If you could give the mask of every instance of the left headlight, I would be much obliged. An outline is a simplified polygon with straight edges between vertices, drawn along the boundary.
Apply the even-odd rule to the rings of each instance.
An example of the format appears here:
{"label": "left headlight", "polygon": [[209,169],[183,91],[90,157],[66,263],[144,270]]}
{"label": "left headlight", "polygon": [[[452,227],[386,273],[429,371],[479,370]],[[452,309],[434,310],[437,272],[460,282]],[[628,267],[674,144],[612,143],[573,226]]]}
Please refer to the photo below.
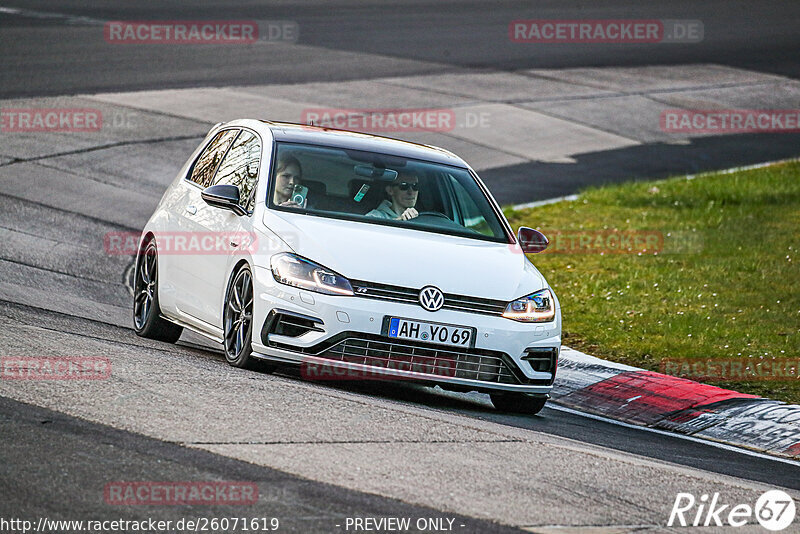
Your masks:
{"label": "left headlight", "polygon": [[353,291],[350,282],[344,277],[316,263],[297,255],[289,253],[279,253],[271,258],[271,269],[275,280],[280,283],[320,293],[335,295],[344,295],[353,296]]}
{"label": "left headlight", "polygon": [[543,289],[532,294],[513,301],[508,304],[503,314],[503,317],[522,322],[549,322],[554,320],[555,314],[555,307],[553,295],[549,289]]}

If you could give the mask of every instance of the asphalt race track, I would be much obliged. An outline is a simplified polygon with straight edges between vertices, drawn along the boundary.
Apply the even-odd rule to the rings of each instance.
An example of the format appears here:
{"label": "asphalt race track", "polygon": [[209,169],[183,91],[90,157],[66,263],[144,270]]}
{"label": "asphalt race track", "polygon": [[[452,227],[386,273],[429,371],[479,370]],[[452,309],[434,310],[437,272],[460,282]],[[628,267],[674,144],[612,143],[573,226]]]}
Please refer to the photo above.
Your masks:
{"label": "asphalt race track", "polygon": [[[530,138],[532,143],[547,143],[540,137],[554,125],[532,118],[530,128],[519,114],[520,107],[645,142],[641,145],[601,143],[602,150],[585,150],[566,165],[558,158],[508,148],[511,156],[495,162],[481,173],[501,203],[565,196],[586,185],[731,167],[795,156],[800,133],[720,135],[707,134],[682,144],[658,131],[658,114],[650,121],[653,102],[663,107],[790,109],[797,104],[798,88],[784,83],[765,92],[758,88],[764,76],[799,79],[796,21],[800,15],[800,5],[791,0],[760,2],[755,17],[751,2],[684,0],[663,5],[630,1],[572,2],[481,2],[409,0],[391,3],[353,1],[248,3],[160,1],[82,3],[10,0],[0,3],[0,29],[2,36],[0,62],[0,97],[25,97],[203,87],[256,86],[346,81],[354,82],[391,77],[475,73],[494,75],[512,72],[518,76],[577,81],[580,87],[598,89],[604,98],[582,100],[586,92],[536,85],[520,89],[519,82],[495,76],[487,80],[464,79],[459,91],[444,90],[444,94],[475,96],[466,86],[487,83],[491,101],[511,104],[504,121],[495,110],[490,132],[480,131],[466,139],[478,145],[498,129],[511,130],[508,120],[521,119],[511,139]],[[657,44],[550,44],[545,47],[509,41],[509,22],[521,19],[635,19],[639,18],[701,21],[705,37],[700,42]],[[104,22],[115,20],[177,20],[217,20],[294,21],[299,29],[297,43],[261,42],[244,48],[226,45],[111,45],[101,37]],[[661,67],[689,67],[684,77],[669,71],[653,93],[629,78],[617,86],[604,85],[603,76],[553,73],[552,69]],[[708,84],[697,85],[697,68],[710,65],[760,74],[731,89],[731,77],[710,77]],[[457,131],[444,144],[478,166],[487,155],[481,151],[474,158]],[[461,105],[462,99],[437,104],[429,94],[416,106]],[[648,135],[636,135],[643,120],[655,123]],[[358,98],[347,102],[348,108],[374,107]],[[639,116],[614,128],[614,116]],[[271,108],[252,115],[274,119],[277,112]],[[323,91],[328,96],[339,91],[334,83]],[[680,80],[680,92],[674,94],[672,80]],[[282,119],[302,123],[300,114]],[[412,138],[429,144],[439,139]],[[560,130],[553,135],[568,144]],[[397,106],[397,98],[386,101]]]}
{"label": "asphalt race track", "polygon": [[[756,13],[751,2],[716,0],[701,2],[685,0],[662,4],[618,0],[591,2],[491,2],[448,0],[437,2],[405,0],[391,4],[345,0],[333,3],[320,0],[230,4],[222,1],[188,2],[147,0],[137,3],[90,1],[79,3],[38,0],[18,1],[6,0],[0,6],[31,11],[28,15],[3,14],[4,34],[0,96],[52,95],[183,87],[298,83],[372,78],[387,75],[419,74],[468,68],[497,70],[673,64],[715,63],[797,78],[800,72],[796,57],[798,5],[790,0],[760,2]],[[179,47],[110,49],[104,41],[89,38],[94,31],[86,22],[116,20],[293,20],[300,28],[299,44],[314,48],[299,56],[296,51],[269,47],[249,50],[245,57],[221,46],[205,47],[202,52]],[[598,48],[561,45],[544,53],[508,41],[508,23],[514,19],[686,19],[703,21],[705,37],[698,45],[681,44],[669,47],[602,45]],[[81,24],[77,17],[91,19]]]}
{"label": "asphalt race track", "polygon": [[[106,116],[136,119],[91,133],[0,132],[0,356],[88,356],[109,358],[113,370],[108,380],[43,382],[0,380],[0,519],[169,519],[215,517],[279,518],[281,532],[347,532],[346,518],[450,518],[455,532],[650,532],[687,530],[665,526],[677,493],[719,493],[725,503],[753,503],[765,490],[781,488],[800,498],[800,463],[597,420],[552,405],[535,417],[499,414],[484,395],[454,393],[405,384],[310,383],[288,370],[272,375],[229,368],[219,349],[189,332],[174,346],[137,338],[131,328],[131,297],[126,284],[133,258],[105,252],[102,238],[110,232],[139,232],[183,161],[215,122],[252,110],[251,117],[299,118],[299,110],[311,106],[350,107],[439,106],[488,114],[492,128],[406,135],[410,139],[454,149],[476,167],[501,203],[527,202],[572,193],[584,185],[713,169],[799,156],[800,133],[675,136],[658,131],[657,114],[668,107],[714,103],[721,107],[783,109],[800,108],[798,2],[557,2],[356,2],[194,2],[52,2],[0,0],[0,108],[96,107]],[[660,45],[557,45],[540,49],[508,42],[508,22],[525,18],[598,19],[690,19],[703,21],[705,38],[701,43]],[[102,25],[109,20],[200,20],[213,19],[294,20],[301,30],[297,44],[111,46],[102,39]],[[116,481],[246,481],[258,484],[259,502],[248,506],[128,506],[108,503],[103,488]],[[563,141],[517,142],[544,126],[564,133]],[[628,107],[657,121],[622,121],[617,110]],[[735,532],[765,532],[754,520]],[[522,123],[528,128],[504,137],[503,129]],[[530,97],[528,82],[543,91]]]}

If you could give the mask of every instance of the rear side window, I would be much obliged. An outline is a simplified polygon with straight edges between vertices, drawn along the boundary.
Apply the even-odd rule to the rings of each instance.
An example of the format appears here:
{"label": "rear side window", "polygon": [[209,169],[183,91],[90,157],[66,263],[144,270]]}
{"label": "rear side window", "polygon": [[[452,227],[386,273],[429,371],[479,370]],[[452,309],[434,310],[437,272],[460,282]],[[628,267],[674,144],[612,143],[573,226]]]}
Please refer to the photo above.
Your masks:
{"label": "rear side window", "polygon": [[248,211],[252,211],[255,203],[255,195],[253,194],[257,181],[261,155],[261,143],[258,137],[253,133],[243,130],[226,154],[220,166],[213,185],[235,185],[239,190],[241,205]]}
{"label": "rear side window", "polygon": [[204,188],[212,185],[213,178],[218,166],[239,130],[223,130],[216,135],[195,162],[189,179]]}

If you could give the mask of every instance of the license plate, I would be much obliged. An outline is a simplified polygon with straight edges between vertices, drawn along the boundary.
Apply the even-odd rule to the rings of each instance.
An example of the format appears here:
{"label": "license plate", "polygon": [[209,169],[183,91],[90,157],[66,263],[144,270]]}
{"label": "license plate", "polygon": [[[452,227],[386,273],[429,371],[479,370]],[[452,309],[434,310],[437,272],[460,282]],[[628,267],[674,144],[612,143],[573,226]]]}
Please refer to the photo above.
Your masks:
{"label": "license plate", "polygon": [[475,328],[455,325],[428,322],[392,317],[388,320],[388,338],[404,339],[460,347],[474,347]]}

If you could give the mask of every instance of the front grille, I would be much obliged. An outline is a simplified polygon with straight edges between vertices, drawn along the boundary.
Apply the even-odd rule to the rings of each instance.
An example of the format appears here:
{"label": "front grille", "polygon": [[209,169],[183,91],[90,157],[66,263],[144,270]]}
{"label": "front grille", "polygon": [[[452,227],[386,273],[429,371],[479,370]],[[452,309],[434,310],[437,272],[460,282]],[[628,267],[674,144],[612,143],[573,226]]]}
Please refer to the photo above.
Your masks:
{"label": "front grille", "polygon": [[476,349],[454,350],[404,342],[389,341],[384,337],[352,333],[340,334],[331,344],[326,342],[321,350],[312,348],[294,348],[284,344],[270,343],[284,349],[293,350],[325,359],[365,365],[379,368],[412,371],[436,377],[469,379],[493,383],[520,384],[520,380],[504,360],[501,353]]}
{"label": "front grille", "polygon": [[[351,281],[355,295],[360,297],[401,302],[415,304],[419,304],[418,296],[420,289],[361,281]],[[445,293],[443,309],[490,315],[501,316],[505,310],[507,303],[503,301]]]}

